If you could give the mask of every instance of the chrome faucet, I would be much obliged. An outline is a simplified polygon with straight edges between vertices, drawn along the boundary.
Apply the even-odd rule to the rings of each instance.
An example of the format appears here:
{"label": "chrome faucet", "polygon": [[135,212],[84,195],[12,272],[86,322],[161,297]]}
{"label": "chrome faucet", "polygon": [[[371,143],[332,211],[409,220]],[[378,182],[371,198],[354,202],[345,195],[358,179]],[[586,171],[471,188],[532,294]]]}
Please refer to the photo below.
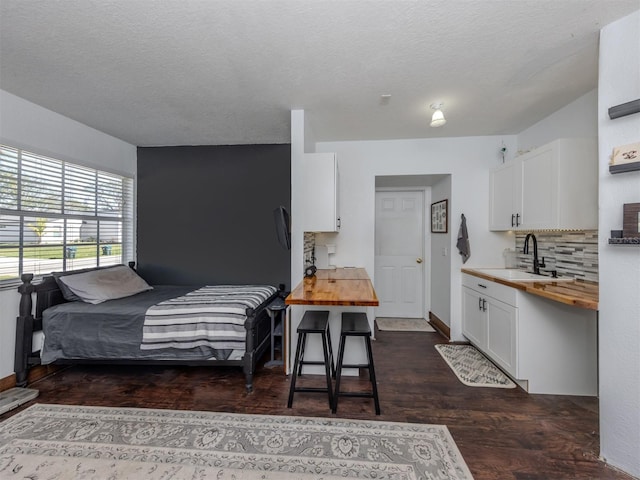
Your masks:
{"label": "chrome faucet", "polygon": [[533,233],[528,233],[525,238],[523,251],[524,255],[529,253],[529,239],[531,238],[533,241],[533,250],[534,248],[533,255],[534,255],[533,262],[533,273],[540,275],[540,267],[546,267],[544,261],[544,257],[542,258],[542,262],[539,261],[538,256],[538,252],[537,239]]}

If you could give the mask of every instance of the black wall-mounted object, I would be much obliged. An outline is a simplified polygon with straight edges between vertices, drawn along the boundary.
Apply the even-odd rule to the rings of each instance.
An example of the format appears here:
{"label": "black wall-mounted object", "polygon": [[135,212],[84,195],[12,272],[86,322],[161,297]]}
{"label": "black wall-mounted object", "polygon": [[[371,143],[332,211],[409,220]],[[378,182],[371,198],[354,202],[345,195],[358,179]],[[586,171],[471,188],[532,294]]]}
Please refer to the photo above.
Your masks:
{"label": "black wall-mounted object", "polygon": [[137,271],[151,284],[201,285],[206,284],[270,284],[275,286],[284,283],[290,287],[290,252],[280,246],[277,233],[274,229],[274,209],[280,206],[290,209],[291,187],[290,165],[291,149],[289,144],[265,145],[138,147],[137,196]]}
{"label": "black wall-mounted object", "polygon": [[637,113],[640,113],[640,98],[626,103],[611,107],[608,110],[608,112],[610,119],[614,119],[625,116]]}
{"label": "black wall-mounted object", "polygon": [[284,206],[280,206],[273,210],[275,228],[278,241],[283,249],[290,250],[291,248],[290,218],[287,210]]}

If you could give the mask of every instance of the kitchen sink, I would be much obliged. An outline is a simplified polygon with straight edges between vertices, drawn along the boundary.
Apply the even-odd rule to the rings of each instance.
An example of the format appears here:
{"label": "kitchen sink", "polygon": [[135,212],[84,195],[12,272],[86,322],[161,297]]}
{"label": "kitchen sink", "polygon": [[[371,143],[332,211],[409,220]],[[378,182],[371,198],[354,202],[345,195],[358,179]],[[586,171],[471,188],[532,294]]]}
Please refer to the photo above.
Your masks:
{"label": "kitchen sink", "polygon": [[555,278],[550,276],[542,275],[515,269],[486,268],[474,269],[481,273],[506,280],[519,281],[544,282],[570,281],[574,278],[566,277]]}

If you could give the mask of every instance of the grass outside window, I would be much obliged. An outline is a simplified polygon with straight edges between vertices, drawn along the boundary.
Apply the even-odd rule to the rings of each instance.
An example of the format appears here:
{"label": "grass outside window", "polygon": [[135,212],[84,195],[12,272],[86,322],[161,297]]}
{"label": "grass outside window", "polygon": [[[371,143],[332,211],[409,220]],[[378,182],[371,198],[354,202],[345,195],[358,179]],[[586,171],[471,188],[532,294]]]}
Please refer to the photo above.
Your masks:
{"label": "grass outside window", "polygon": [[[65,249],[63,245],[46,245],[44,246],[27,246],[23,247],[23,256],[26,258],[62,259],[64,257]],[[68,248],[75,248],[75,258],[89,258],[96,257],[98,253],[102,254],[102,247],[109,245],[111,247],[110,255],[121,255],[122,249],[121,244],[101,244],[97,250],[95,244],[72,244],[65,246]],[[10,247],[6,247],[0,246],[0,257],[8,257],[15,258],[19,257],[19,248],[14,246]]]}

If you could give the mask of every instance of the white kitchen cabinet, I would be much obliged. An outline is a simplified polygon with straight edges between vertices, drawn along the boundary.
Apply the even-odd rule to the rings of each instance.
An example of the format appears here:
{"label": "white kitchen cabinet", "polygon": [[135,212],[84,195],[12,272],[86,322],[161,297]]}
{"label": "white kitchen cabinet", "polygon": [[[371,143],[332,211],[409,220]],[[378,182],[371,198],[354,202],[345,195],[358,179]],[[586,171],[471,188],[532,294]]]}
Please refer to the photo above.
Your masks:
{"label": "white kitchen cabinet", "polygon": [[516,339],[518,312],[515,306],[515,295],[513,289],[493,282],[486,281],[478,277],[463,274],[463,333],[468,339],[502,368],[513,376],[517,377]]}
{"label": "white kitchen cabinet", "polygon": [[486,299],[487,317],[487,343],[486,350],[489,356],[501,367],[507,372],[518,378],[516,346],[518,311],[517,307],[505,303],[489,297]]}
{"label": "white kitchen cabinet", "polygon": [[511,230],[516,229],[519,225],[522,214],[521,211],[521,170],[522,164],[517,158],[516,160],[506,163],[493,170],[490,175],[490,230]]}
{"label": "white kitchen cabinet", "polygon": [[597,364],[597,312],[560,303],[530,294],[514,288],[464,273],[462,277],[462,315],[463,335],[474,345],[529,393],[596,396],[598,389]]}
{"label": "white kitchen cabinet", "polygon": [[307,153],[305,157],[304,165],[305,175],[305,213],[303,217],[303,227],[305,232],[338,232],[340,227],[339,208],[339,180],[337,159],[335,153]]}
{"label": "white kitchen cabinet", "polygon": [[486,314],[482,309],[482,297],[480,293],[463,285],[462,292],[462,298],[463,334],[473,343],[482,349],[486,348],[487,342],[487,323]]}
{"label": "white kitchen cabinet", "polygon": [[493,170],[490,175],[490,230],[585,229],[598,229],[598,209],[597,205],[598,191],[597,145],[595,139],[559,139],[527,153]]}

